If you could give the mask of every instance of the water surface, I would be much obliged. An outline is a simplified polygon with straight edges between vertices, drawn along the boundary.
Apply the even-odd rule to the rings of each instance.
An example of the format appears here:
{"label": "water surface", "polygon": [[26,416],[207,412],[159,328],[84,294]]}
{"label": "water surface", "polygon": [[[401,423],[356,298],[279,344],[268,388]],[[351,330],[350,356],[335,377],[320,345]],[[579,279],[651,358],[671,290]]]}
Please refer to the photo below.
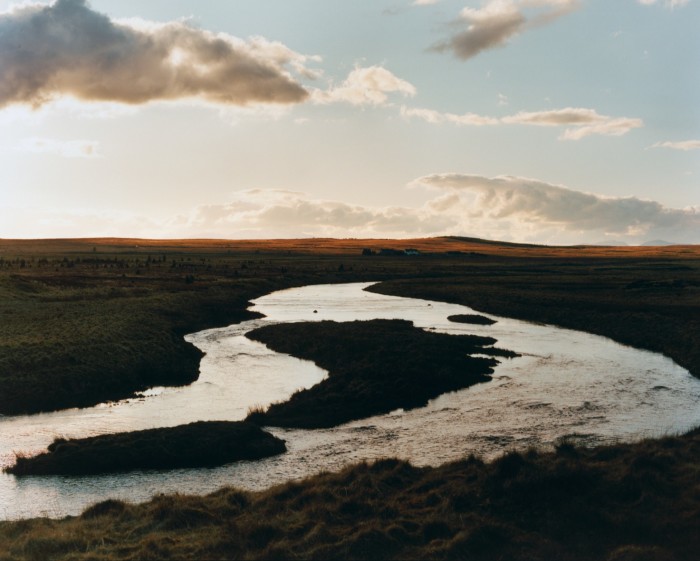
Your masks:
{"label": "water surface", "polygon": [[198,381],[184,388],[153,388],[144,397],[83,409],[0,419],[0,466],[14,462],[14,452],[33,454],[43,450],[56,436],[75,438],[106,433],[176,425],[199,420],[240,420],[251,406],[264,405],[287,397],[297,389],[315,384],[327,374],[312,363],[282,355],[244,337],[246,331],[273,322],[390,318],[411,320],[419,327],[455,334],[471,333],[496,337],[498,346],[519,352],[522,357],[501,361],[492,381],[441,396],[422,408],[392,413],[349,423],[337,428],[311,431],[276,429],[270,431],[287,441],[289,452],[278,457],[208,469],[194,469],[84,477],[17,477],[0,474],[0,519],[77,514],[92,503],[111,497],[141,502],[160,492],[206,493],[228,484],[253,490],[325,470],[335,470],[358,460],[397,456],[419,465],[435,465],[473,453],[491,457],[510,449],[551,446],[563,438],[588,445],[681,432],[700,424],[700,381],[665,356],[620,345],[600,336],[488,315],[498,321],[490,327],[448,322],[449,315],[475,312],[464,306],[374,294],[363,290],[371,283],[303,287],[276,292],[256,300],[254,310],[266,314],[266,318],[188,335],[187,339],[205,352]]}

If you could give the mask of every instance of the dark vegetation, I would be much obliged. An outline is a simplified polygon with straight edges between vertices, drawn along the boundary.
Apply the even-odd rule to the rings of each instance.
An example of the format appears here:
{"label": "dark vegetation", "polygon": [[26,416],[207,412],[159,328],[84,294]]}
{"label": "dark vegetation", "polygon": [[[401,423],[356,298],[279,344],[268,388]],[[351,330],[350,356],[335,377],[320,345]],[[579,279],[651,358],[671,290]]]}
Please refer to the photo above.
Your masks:
{"label": "dark vegetation", "polygon": [[496,320],[480,315],[476,314],[457,314],[455,315],[448,316],[448,320],[452,322],[469,324],[480,325],[492,325],[496,323]]}
{"label": "dark vegetation", "polygon": [[[483,312],[582,329],[665,354],[700,377],[700,246],[655,247],[530,247],[445,237],[435,240],[311,240],[231,242],[216,241],[72,240],[13,242],[0,240],[0,413],[47,409],[118,397],[149,384],[127,373],[162,371],[173,384],[181,367],[161,368],[176,347],[184,348],[180,333],[245,318],[245,301],[274,289],[311,283],[390,279],[372,290],[466,304]],[[226,489],[205,497],[161,496],[139,506],[112,501],[96,504],[77,518],[0,522],[0,560],[224,559],[228,558],[415,559],[681,561],[698,559],[700,544],[700,436],[697,431],[684,436],[585,450],[563,443],[555,453],[513,453],[487,465],[473,459],[434,468],[417,468],[395,460],[353,466],[337,474],[327,474],[257,493]],[[361,256],[362,248],[419,248],[417,256]],[[197,377],[188,366],[186,378]],[[118,268],[115,259],[129,266]]]}
{"label": "dark vegetation", "polygon": [[19,561],[211,559],[453,559],[528,561],[688,561],[696,559],[700,546],[700,494],[697,459],[700,455],[700,435],[696,432],[686,436],[585,450],[564,444],[553,453],[511,453],[487,465],[474,458],[433,468],[417,468],[396,459],[369,464],[361,463],[334,474],[325,474],[252,494],[227,487],[204,497],[179,495],[159,496],[139,506],[113,500],[95,504],[79,517],[60,520],[39,519],[0,524],[0,561]]}
{"label": "dark vegetation", "polygon": [[48,452],[32,457],[18,457],[15,465],[5,470],[16,475],[85,475],[151,469],[168,469],[218,466],[240,460],[255,460],[283,453],[287,450],[284,441],[252,424],[243,422],[202,421],[176,427],[151,429],[124,433],[110,434],[80,439],[57,439],[48,447]]}
{"label": "dark vegetation", "polygon": [[311,388],[298,391],[286,401],[271,405],[267,410],[250,413],[248,420],[262,425],[310,428],[328,427],[401,408],[408,409],[426,405],[428,400],[444,393],[489,380],[497,361],[493,358],[471,357],[474,353],[513,358],[515,353],[491,347],[496,339],[471,335],[449,335],[416,329],[411,322],[402,320],[373,320],[338,323],[330,321],[268,325],[247,333],[247,337],[264,343],[273,350],[312,361],[329,372],[328,377]]}
{"label": "dark vegetation", "polygon": [[399,279],[373,286],[370,290],[392,295],[416,297],[468,305],[476,310],[503,316],[552,324],[606,336],[625,344],[666,354],[695,375],[700,377],[700,261],[696,259],[678,260],[644,259],[591,260],[584,258],[546,260],[535,258],[533,249],[533,258],[497,261],[464,268],[447,279],[441,275],[426,276],[419,279]]}

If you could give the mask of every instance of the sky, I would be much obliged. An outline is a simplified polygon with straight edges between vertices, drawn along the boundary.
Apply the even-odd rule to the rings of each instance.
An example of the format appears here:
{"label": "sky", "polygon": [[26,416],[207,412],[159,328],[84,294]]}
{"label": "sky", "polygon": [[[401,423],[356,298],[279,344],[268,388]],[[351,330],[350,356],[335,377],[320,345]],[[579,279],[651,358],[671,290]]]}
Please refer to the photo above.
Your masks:
{"label": "sky", "polygon": [[166,238],[420,237],[454,235],[553,245],[590,243],[637,244],[652,240],[700,244],[700,0],[119,0],[57,0],[51,3],[0,0],[0,238],[24,238],[108,236]]}

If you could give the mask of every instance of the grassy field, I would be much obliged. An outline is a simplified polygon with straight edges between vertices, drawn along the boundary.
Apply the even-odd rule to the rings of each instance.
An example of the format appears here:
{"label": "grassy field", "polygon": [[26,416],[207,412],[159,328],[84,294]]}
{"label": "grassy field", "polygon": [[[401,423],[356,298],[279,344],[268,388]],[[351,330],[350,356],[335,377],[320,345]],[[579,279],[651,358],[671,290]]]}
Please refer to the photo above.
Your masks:
{"label": "grassy field", "polygon": [[[700,377],[700,246],[625,248],[567,248],[533,247],[457,238],[430,240],[283,240],[264,242],[104,240],[0,241],[0,413],[45,410],[117,398],[152,384],[181,384],[197,377],[198,352],[182,341],[182,333],[244,319],[247,300],[276,289],[312,283],[380,280],[374,291],[468,304],[479,311],[581,329],[665,354]],[[206,497],[162,496],[140,506],[111,501],[94,506],[78,518],[0,523],[0,559],[72,559],[367,558],[538,559],[634,561],[695,559],[700,548],[700,436],[697,432],[673,438],[587,450],[562,445],[556,453],[511,454],[488,465],[474,459],[434,468],[417,469],[397,460],[357,466],[256,494],[226,489]],[[421,256],[361,255],[363,249],[384,249],[417,248]]]}

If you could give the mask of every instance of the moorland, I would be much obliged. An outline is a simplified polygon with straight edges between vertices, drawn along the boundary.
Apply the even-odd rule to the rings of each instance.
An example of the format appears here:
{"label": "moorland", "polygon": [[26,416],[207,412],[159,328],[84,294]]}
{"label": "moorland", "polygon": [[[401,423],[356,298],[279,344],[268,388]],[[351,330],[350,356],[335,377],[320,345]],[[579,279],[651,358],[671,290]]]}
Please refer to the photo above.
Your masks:
{"label": "moorland", "polygon": [[[277,289],[315,283],[381,281],[372,291],[466,304],[478,311],[568,327],[607,336],[621,342],[665,354],[700,377],[700,246],[643,247],[551,247],[498,243],[465,238],[439,238],[420,240],[354,240],[178,241],[101,239],[0,241],[0,414],[9,415],[88,405],[129,395],[153,385],[186,384],[197,378],[200,353],[181,338],[185,333],[249,318],[248,300]],[[700,537],[699,435],[693,434],[586,450],[563,444],[556,452],[512,453],[487,465],[475,458],[435,468],[416,468],[397,460],[363,464],[255,494],[227,488],[207,497],[163,496],[138,506],[108,500],[74,518],[0,523],[0,559],[330,558],[621,559],[692,559]],[[403,248],[418,249],[419,255],[401,255]]]}

